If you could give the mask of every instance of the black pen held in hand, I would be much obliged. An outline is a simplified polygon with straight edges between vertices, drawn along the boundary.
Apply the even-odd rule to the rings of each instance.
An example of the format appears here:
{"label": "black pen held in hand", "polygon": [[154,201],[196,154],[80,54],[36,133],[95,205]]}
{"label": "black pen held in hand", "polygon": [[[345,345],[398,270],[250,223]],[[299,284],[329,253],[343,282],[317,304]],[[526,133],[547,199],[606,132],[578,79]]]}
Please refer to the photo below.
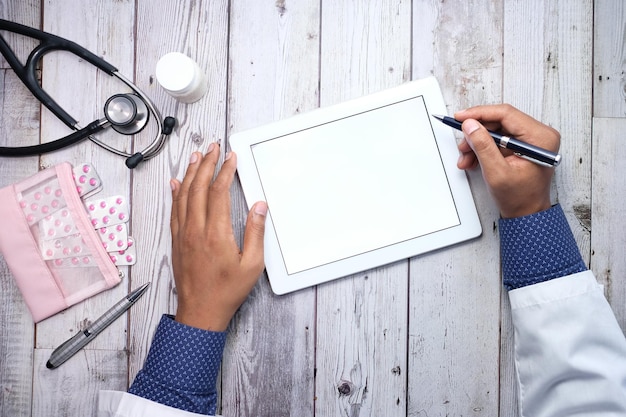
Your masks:
{"label": "black pen held in hand", "polygon": [[[561,155],[539,147],[524,142],[511,136],[507,136],[487,130],[496,143],[500,147],[512,150],[515,155],[540,165],[552,167],[556,167],[561,162]],[[460,131],[462,130],[462,122],[447,116],[437,115],[433,114],[432,116],[449,126]]]}
{"label": "black pen held in hand", "polygon": [[85,330],[81,331],[54,350],[46,365],[47,368],[52,369],[56,368],[66,361],[95,338],[98,334],[112,323],[131,307],[146,291],[151,282],[148,282],[132,292],[125,297],[89,326]]}

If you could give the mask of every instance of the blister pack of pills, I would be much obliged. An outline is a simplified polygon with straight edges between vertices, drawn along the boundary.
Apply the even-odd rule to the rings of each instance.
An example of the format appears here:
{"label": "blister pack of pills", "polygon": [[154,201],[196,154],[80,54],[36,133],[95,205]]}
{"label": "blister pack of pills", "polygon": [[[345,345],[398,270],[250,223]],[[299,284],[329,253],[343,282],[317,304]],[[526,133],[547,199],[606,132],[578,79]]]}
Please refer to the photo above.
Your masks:
{"label": "blister pack of pills", "polygon": [[76,303],[118,284],[122,276],[115,265],[130,265],[129,261],[119,255],[120,251],[127,253],[134,245],[127,228],[129,209],[123,197],[117,196],[105,199],[83,201],[101,189],[101,182],[91,165],[83,164],[74,168],[67,162],[42,171],[18,183],[0,189],[0,249],[33,316],[35,323]]}
{"label": "blister pack of pills", "polygon": [[[40,234],[39,244],[43,259],[52,261],[57,268],[81,268],[90,267],[94,261],[66,207],[61,207],[54,194],[61,191],[46,184],[26,193],[20,203],[30,224],[38,221]],[[129,243],[132,238],[128,234],[128,224],[130,209],[125,197],[121,196],[86,200],[88,197],[92,197],[102,189],[102,182],[93,166],[85,162],[72,169],[72,175],[78,195],[83,201],[83,205],[93,228],[97,231],[97,235],[113,263],[120,266],[133,265],[135,261],[135,249],[129,249]]]}

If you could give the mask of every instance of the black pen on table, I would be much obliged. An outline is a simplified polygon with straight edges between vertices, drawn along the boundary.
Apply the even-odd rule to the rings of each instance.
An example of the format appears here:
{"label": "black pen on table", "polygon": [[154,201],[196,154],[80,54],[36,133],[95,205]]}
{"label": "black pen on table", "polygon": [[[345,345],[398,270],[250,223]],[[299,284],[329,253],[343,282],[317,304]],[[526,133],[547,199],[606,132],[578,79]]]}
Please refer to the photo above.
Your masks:
{"label": "black pen on table", "polygon": [[[540,165],[552,167],[556,167],[561,162],[561,155],[539,147],[524,142],[511,136],[507,136],[487,130],[496,143],[500,147],[512,150],[515,155]],[[462,122],[447,116],[437,115],[433,114],[432,116],[449,126],[460,131],[462,130]]]}
{"label": "black pen on table", "polygon": [[151,282],[148,282],[130,293],[84,330],[78,333],[55,349],[52,354],[46,365],[47,368],[52,369],[56,368],[66,361],[95,338],[98,334],[112,323],[131,307],[146,291]]}

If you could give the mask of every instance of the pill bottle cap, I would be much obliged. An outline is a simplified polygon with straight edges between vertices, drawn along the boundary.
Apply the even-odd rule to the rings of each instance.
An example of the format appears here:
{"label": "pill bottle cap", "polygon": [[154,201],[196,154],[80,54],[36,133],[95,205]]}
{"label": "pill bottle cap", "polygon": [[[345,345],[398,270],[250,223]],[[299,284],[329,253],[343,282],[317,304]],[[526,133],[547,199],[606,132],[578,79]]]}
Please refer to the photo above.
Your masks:
{"label": "pill bottle cap", "polygon": [[177,52],[172,52],[163,56],[158,62],[156,68],[156,74],[157,80],[162,87],[172,93],[184,93],[186,89],[193,85],[196,77],[196,64],[192,59],[181,53]]}

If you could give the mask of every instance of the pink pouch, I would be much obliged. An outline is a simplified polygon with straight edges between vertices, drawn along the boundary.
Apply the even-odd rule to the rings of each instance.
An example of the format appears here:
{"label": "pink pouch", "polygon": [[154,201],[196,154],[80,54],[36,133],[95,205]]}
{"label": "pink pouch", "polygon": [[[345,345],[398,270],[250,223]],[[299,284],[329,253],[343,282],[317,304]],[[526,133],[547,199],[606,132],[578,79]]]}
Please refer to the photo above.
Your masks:
{"label": "pink pouch", "polygon": [[120,273],[111,260],[92,225],[80,198],[72,174],[72,166],[67,162],[42,171],[18,183],[0,189],[0,249],[36,323],[64,309],[119,283],[121,279]]}

